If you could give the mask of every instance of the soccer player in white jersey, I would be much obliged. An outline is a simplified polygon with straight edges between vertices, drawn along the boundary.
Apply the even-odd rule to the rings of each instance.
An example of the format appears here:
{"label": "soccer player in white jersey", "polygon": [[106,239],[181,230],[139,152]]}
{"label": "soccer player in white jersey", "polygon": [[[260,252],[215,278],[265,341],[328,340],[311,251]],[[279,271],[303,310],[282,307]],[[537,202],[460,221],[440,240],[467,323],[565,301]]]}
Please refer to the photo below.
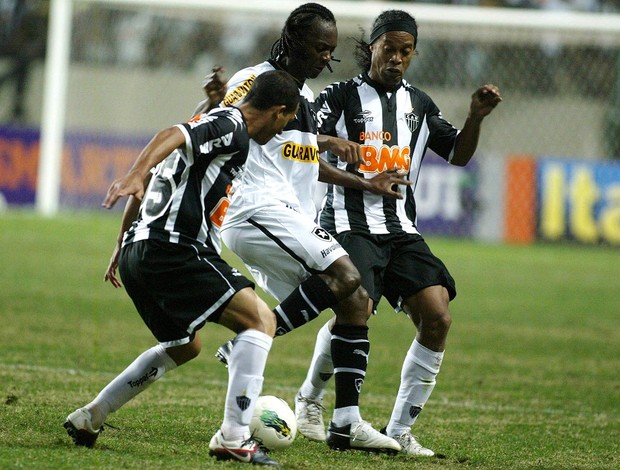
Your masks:
{"label": "soccer player in white jersey", "polygon": [[[299,106],[299,95],[296,82],[286,72],[274,71],[259,76],[244,101],[236,107],[223,107],[195,117],[188,122],[160,131],[143,150],[127,175],[114,181],[102,205],[110,209],[123,195],[142,200],[138,218],[125,234],[118,263],[122,280],[140,315],[159,343],[144,352],[102,390],[93,401],[69,414],[64,426],[76,445],[93,447],[108,414],[118,409],[166,373],[196,357],[202,348],[197,332],[208,322],[217,323],[236,332],[235,347],[229,359],[229,381],[222,424],[209,443],[210,454],[221,460],[232,460],[260,465],[276,466],[278,462],[267,456],[250,436],[249,425],[255,404],[262,387],[264,369],[275,331],[275,315],[253,290],[254,284],[225,262],[219,255],[217,208],[235,174],[239,172],[246,159],[251,142],[266,143],[293,119]],[[154,173],[145,192],[144,181],[155,167]]]}
{"label": "soccer player in white jersey", "polygon": [[[468,117],[460,131],[445,120],[430,97],[404,80],[403,76],[415,54],[418,34],[416,20],[404,11],[390,10],[382,13],[374,21],[369,44],[361,39],[355,52],[363,73],[352,79],[330,85],[316,99],[321,133],[348,139],[361,145],[365,159],[358,167],[330,158],[331,162],[343,170],[361,172],[369,179],[391,168],[397,168],[411,184],[399,187],[405,197],[401,199],[387,198],[360,190],[331,186],[319,221],[347,251],[362,277],[362,284],[376,306],[383,295],[397,311],[404,311],[416,327],[417,332],[402,365],[400,386],[390,420],[383,432],[397,440],[406,454],[432,456],[435,452],[420,445],[411,433],[411,428],[432,392],[442,361],[451,318],[449,302],[456,294],[455,283],[444,264],[433,254],[417,230],[414,191],[427,146],[454,166],[463,166],[471,159],[477,146],[482,121],[502,99],[495,85],[484,85],[473,93]],[[314,355],[305,381],[299,390],[296,401],[298,428],[302,434],[319,440],[324,438],[321,401],[324,389],[333,371],[333,360],[329,346],[333,319],[319,330]]]}
{"label": "soccer player in white jersey", "polygon": [[282,303],[276,308],[277,334],[284,334],[318,316],[321,311],[331,307],[336,313],[336,320],[330,336],[330,347],[334,363],[336,398],[328,446],[339,450],[354,449],[393,452],[401,450],[396,441],[380,433],[362,419],[359,407],[359,395],[366,372],[369,348],[367,321],[370,314],[368,294],[360,285],[360,276],[346,252],[330,234],[316,223],[316,209],[313,202],[314,190],[319,179],[394,196],[399,194],[391,189],[391,183],[403,181],[389,173],[382,186],[352,173],[337,170],[319,158],[319,150],[329,150],[346,160],[359,157],[359,146],[344,139],[327,138],[318,143],[316,115],[312,106],[313,95],[304,80],[317,77],[330,62],[337,43],[336,21],[328,9],[316,3],[308,3],[293,10],[286,21],[280,38],[273,46],[270,60],[237,72],[228,82],[223,104],[230,104],[243,97],[256,77],[269,70],[284,69],[298,81],[301,97],[300,109],[295,120],[273,139],[264,145],[252,144],[244,170],[233,190],[221,233],[224,243],[243,260],[260,286]]}

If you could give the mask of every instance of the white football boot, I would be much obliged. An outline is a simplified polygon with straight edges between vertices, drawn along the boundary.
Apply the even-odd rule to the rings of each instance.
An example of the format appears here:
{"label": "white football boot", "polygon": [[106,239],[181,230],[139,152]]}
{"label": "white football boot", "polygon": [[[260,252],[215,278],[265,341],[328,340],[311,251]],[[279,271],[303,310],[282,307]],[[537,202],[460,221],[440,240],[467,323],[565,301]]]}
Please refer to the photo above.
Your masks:
{"label": "white football boot", "polygon": [[322,404],[322,400],[315,400],[304,397],[298,392],[295,398],[295,413],[298,431],[308,439],[315,441],[324,442],[326,439],[325,424],[324,426],[323,415],[324,408]]}

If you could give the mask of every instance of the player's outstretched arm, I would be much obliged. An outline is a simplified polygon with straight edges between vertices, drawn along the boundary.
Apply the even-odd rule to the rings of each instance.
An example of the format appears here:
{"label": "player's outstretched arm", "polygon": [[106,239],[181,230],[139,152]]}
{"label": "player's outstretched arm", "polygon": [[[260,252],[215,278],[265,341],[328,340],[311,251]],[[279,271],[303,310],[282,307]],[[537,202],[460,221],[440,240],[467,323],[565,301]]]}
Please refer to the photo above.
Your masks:
{"label": "player's outstretched arm", "polygon": [[350,172],[338,169],[321,159],[319,163],[319,181],[344,187],[366,191],[376,194],[400,199],[404,198],[395,185],[408,185],[412,183],[398,175],[398,169],[392,169],[388,170],[368,179]]}
{"label": "player's outstretched arm", "polygon": [[362,153],[360,144],[344,139],[327,135],[320,134],[317,136],[319,152],[329,151],[333,154],[337,156],[340,160],[349,164],[353,164],[358,165],[362,163]]}
{"label": "player's outstretched arm", "polygon": [[175,127],[171,127],[158,132],[142,151],[130,170],[125,176],[114,181],[110,187],[104,200],[102,206],[109,209],[113,207],[118,200],[123,197],[132,195],[141,201],[144,194],[145,188],[144,182],[151,169],[166,158],[172,151],[185,143],[185,139],[183,134],[179,128]]}
{"label": "player's outstretched arm", "polygon": [[[104,282],[110,282],[113,287],[118,288],[123,287],[117,274],[118,262],[123,239],[125,233],[131,226],[138,216],[141,201],[133,196],[129,196],[123,214],[120,227],[115,246],[104,275]],[[147,187],[150,181],[152,175],[150,172],[144,182],[144,187]]]}
{"label": "player's outstretched arm", "polygon": [[477,147],[480,133],[481,125],[484,118],[490,114],[493,110],[502,100],[502,98],[498,87],[492,84],[486,84],[479,88],[472,94],[469,114],[461,131],[456,139],[454,155],[450,163],[459,166],[463,166],[467,164],[472,157]]}

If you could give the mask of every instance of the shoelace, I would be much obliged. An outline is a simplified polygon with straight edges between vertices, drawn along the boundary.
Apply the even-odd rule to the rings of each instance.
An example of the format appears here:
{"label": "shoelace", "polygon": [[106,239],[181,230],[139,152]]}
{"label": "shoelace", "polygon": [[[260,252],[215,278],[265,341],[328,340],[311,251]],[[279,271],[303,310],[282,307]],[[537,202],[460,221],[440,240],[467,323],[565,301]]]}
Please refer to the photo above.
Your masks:
{"label": "shoelace", "polygon": [[307,414],[308,416],[308,421],[312,422],[312,424],[316,424],[321,425],[322,411],[325,409],[321,403],[302,397],[301,396],[300,400],[306,403]]}
{"label": "shoelace", "polygon": [[411,447],[415,450],[420,450],[424,449],[422,445],[417,442],[417,437],[411,434],[412,433],[404,432],[400,437],[399,441],[403,442],[401,443],[402,447],[405,448]]}
{"label": "shoelace", "polygon": [[262,448],[262,447],[258,441],[254,438],[254,433],[252,433],[247,439],[243,440],[241,444],[241,448],[243,448],[247,446],[251,447],[253,451],[256,447],[263,449]]}
{"label": "shoelace", "polygon": [[370,429],[374,430],[374,428],[364,421],[362,420],[354,433],[351,433],[350,437],[352,441],[355,441],[356,440],[360,430],[364,427],[365,424],[367,424]]}

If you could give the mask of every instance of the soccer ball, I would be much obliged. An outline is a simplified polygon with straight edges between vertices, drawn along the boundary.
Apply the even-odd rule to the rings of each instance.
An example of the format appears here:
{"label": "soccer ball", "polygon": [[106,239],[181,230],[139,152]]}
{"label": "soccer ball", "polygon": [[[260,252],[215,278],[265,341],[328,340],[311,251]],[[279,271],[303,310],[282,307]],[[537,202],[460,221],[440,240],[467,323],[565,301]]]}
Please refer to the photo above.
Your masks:
{"label": "soccer ball", "polygon": [[265,395],[258,398],[253,414],[250,425],[250,430],[255,440],[264,448],[270,451],[275,451],[284,449],[291,445],[296,436],[297,430],[297,425],[295,415],[287,403],[283,400],[275,396]]}

